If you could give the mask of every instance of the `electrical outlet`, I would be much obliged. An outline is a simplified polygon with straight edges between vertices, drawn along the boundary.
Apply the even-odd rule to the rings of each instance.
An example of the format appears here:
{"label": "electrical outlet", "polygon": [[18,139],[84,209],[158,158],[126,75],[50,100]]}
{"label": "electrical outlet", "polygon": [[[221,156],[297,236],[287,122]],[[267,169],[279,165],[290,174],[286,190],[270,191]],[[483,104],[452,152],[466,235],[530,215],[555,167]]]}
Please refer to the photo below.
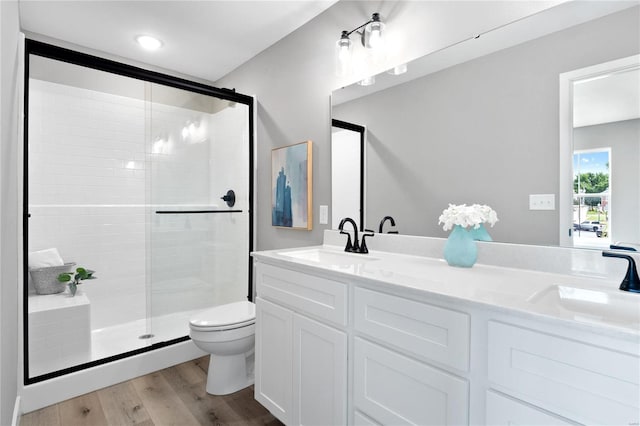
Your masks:
{"label": "electrical outlet", "polygon": [[319,223],[322,224],[328,224],[328,206],[326,205],[320,205],[319,208]]}
{"label": "electrical outlet", "polygon": [[529,194],[529,210],[555,210],[555,194]]}

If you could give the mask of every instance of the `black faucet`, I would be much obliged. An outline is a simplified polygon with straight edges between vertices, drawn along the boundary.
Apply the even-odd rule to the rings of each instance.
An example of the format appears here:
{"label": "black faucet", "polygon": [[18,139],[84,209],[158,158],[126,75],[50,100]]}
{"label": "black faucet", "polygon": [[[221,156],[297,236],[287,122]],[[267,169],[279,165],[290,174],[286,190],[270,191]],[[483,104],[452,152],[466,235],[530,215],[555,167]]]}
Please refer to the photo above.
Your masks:
{"label": "black faucet", "polygon": [[[360,251],[359,243],[358,238],[358,231],[357,226],[354,220],[348,217],[342,219],[340,223],[338,228],[340,232],[340,234],[344,234],[348,236],[348,239],[346,244],[345,251],[348,252],[359,253]],[[352,226],[354,231],[354,241],[352,244],[351,238],[349,233],[344,231],[343,228],[348,221]]]}
{"label": "black faucet", "polygon": [[626,259],[629,263],[627,271],[625,277],[620,285],[619,289],[625,291],[640,293],[640,277],[639,279],[635,261],[633,257],[629,255],[609,252],[603,251],[602,254],[603,257],[610,257]]}
{"label": "black faucet", "polygon": [[[391,216],[385,216],[381,221],[379,225],[379,233],[383,233],[383,227],[386,221],[388,220],[391,222],[391,226],[396,226],[395,221]],[[392,230],[394,231],[389,231],[386,233],[393,234],[398,234],[398,231],[396,230]]]}

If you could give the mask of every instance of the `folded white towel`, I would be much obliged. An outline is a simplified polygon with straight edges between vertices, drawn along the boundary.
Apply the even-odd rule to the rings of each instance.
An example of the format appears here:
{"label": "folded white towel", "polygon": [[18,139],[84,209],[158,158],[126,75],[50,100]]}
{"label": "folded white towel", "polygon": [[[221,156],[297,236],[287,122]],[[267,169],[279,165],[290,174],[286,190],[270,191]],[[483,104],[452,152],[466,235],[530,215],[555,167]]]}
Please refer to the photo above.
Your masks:
{"label": "folded white towel", "polygon": [[44,267],[57,266],[62,266],[64,263],[57,249],[56,248],[53,248],[32,252],[28,254],[28,264],[30,269],[35,269]]}

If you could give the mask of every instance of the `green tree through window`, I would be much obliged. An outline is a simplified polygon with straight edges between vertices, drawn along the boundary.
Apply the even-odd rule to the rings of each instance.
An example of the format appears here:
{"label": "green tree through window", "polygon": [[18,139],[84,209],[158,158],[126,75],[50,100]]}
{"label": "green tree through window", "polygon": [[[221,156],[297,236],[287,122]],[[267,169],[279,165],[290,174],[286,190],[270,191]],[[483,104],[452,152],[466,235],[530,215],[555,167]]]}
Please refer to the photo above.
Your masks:
{"label": "green tree through window", "polygon": [[576,176],[574,180],[574,190],[577,194],[578,190],[578,181],[580,184],[580,189],[587,193],[597,193],[604,192],[609,186],[609,175],[601,172],[595,173],[589,172],[587,173],[582,173]]}
{"label": "green tree through window", "polygon": [[[578,193],[583,191],[587,194],[592,193],[601,193],[607,190],[609,186],[609,174],[600,172],[595,173],[591,172],[586,173],[582,173],[576,176],[574,180],[574,192]],[[601,201],[600,197],[584,197],[584,203],[590,206],[597,206]]]}

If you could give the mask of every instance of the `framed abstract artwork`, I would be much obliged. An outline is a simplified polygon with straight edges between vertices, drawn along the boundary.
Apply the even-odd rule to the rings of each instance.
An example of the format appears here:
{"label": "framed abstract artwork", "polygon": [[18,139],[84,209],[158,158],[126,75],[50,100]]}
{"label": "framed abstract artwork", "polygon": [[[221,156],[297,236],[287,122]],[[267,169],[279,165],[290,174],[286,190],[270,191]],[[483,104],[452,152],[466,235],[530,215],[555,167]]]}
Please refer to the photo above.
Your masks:
{"label": "framed abstract artwork", "polygon": [[272,226],[304,230],[312,230],[312,140],[272,149]]}

